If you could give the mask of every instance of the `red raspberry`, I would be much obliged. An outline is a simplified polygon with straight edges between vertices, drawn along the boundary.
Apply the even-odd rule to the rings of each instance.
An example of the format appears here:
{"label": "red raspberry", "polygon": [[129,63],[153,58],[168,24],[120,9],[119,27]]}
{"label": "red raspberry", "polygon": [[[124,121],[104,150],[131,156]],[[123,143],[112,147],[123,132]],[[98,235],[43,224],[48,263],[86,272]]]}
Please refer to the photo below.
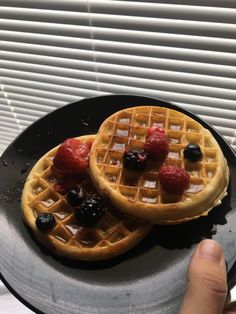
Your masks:
{"label": "red raspberry", "polygon": [[53,166],[58,170],[68,175],[77,175],[84,171],[88,166],[89,164],[89,154],[91,146],[91,142],[82,142],[79,140],[72,138],[68,138],[70,139],[65,140],[60,146],[53,160]]}
{"label": "red raspberry", "polygon": [[65,176],[67,177],[62,176],[64,177],[60,179],[59,179],[57,183],[53,186],[54,191],[55,191],[59,193],[64,195],[65,194],[69,191],[76,186],[77,182],[78,181],[74,178],[70,177]]}
{"label": "red raspberry", "polygon": [[148,128],[147,133],[147,138],[151,136],[149,135],[151,135],[155,132],[164,133],[165,135],[165,130],[161,128],[155,127],[151,128]]}
{"label": "red raspberry", "polygon": [[171,193],[182,194],[185,189],[186,189],[189,183],[190,176],[188,172],[185,171],[185,169],[178,167],[170,165],[164,165],[160,168],[159,173],[159,178],[161,186],[166,191]]}
{"label": "red raspberry", "polygon": [[157,160],[164,160],[166,157],[169,151],[169,141],[166,135],[164,130],[159,128],[155,128],[153,129],[148,129],[147,137],[146,141],[144,145],[144,150],[149,153],[149,155],[153,158]]}

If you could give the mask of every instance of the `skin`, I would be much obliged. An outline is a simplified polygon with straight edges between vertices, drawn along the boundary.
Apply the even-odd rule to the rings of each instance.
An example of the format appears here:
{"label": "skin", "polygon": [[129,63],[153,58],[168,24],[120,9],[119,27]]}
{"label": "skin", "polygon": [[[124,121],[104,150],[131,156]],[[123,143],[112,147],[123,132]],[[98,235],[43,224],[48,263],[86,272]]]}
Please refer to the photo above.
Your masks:
{"label": "skin", "polygon": [[213,240],[203,240],[197,247],[193,255],[189,265],[187,279],[187,287],[183,301],[178,314],[236,314],[236,306],[225,309],[225,305],[227,293],[227,275],[224,254],[220,244]]}

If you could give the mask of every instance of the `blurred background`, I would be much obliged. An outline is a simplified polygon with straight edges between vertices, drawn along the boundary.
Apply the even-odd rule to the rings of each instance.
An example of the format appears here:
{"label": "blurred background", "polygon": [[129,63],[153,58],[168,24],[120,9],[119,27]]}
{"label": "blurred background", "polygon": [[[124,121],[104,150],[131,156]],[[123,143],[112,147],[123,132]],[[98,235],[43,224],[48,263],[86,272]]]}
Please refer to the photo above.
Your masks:
{"label": "blurred background", "polygon": [[[84,98],[110,94],[131,94],[149,96],[174,103],[199,115],[211,124],[222,134],[235,151],[236,148],[236,0],[195,0],[145,1],[83,0],[0,0],[0,155],[16,136],[36,120],[57,108]],[[23,306],[0,284],[0,313],[31,313]]]}

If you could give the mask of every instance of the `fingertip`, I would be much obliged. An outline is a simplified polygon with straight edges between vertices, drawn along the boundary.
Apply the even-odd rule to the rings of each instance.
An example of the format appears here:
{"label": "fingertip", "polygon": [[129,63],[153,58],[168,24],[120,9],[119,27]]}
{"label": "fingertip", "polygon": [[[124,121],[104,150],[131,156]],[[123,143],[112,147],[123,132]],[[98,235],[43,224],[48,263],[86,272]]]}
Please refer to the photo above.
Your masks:
{"label": "fingertip", "polygon": [[194,275],[202,273],[206,273],[214,275],[214,277],[219,278],[225,281],[227,276],[226,264],[223,250],[220,244],[216,241],[212,239],[205,239],[198,244],[195,250],[191,260],[189,264],[188,276]]}
{"label": "fingertip", "polygon": [[208,239],[201,241],[200,244],[199,244],[196,249],[196,254],[197,254],[199,258],[213,261],[218,262],[220,261],[223,255],[223,251],[221,245],[216,241],[211,239]]}
{"label": "fingertip", "polygon": [[224,255],[221,245],[214,240],[208,239],[199,243],[196,248],[189,265],[188,274],[188,284],[184,299],[180,313],[204,313],[208,307],[208,313],[222,313],[223,308],[227,292],[226,269]]}

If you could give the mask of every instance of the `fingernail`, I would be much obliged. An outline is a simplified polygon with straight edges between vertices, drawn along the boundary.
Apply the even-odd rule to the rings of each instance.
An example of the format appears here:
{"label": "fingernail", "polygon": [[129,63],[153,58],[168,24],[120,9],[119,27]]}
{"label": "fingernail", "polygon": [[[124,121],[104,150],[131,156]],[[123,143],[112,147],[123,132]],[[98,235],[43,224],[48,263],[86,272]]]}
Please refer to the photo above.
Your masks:
{"label": "fingernail", "polygon": [[199,251],[199,257],[205,259],[215,261],[220,261],[222,256],[222,251],[221,247],[216,241],[212,240],[205,240],[200,244]]}

